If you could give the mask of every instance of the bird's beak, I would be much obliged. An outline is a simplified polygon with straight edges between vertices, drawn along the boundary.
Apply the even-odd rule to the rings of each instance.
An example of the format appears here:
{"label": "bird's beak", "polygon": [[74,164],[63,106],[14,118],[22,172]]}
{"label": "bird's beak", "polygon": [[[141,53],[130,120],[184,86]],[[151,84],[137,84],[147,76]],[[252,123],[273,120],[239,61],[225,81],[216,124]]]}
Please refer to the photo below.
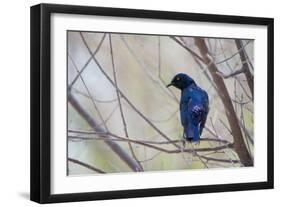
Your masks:
{"label": "bird's beak", "polygon": [[171,83],[166,86],[167,88],[174,85],[173,84],[173,83]]}

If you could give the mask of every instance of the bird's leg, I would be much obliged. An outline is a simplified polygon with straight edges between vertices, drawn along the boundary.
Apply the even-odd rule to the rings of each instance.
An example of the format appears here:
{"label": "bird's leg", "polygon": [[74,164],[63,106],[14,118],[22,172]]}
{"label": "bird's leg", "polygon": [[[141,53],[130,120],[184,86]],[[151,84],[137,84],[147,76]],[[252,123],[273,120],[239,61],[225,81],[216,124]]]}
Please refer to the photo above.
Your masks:
{"label": "bird's leg", "polygon": [[184,132],[183,131],[182,141],[181,139],[182,143],[181,152],[183,152],[185,148],[186,144],[186,141]]}
{"label": "bird's leg", "polygon": [[184,132],[183,132],[181,142],[182,142],[182,146],[184,150],[186,144],[186,140],[184,134]]}
{"label": "bird's leg", "polygon": [[185,149],[186,143],[186,141],[183,137],[182,142],[183,149]]}
{"label": "bird's leg", "polygon": [[197,155],[196,154],[196,153],[194,149],[194,147],[191,143],[192,155],[192,157]]}
{"label": "bird's leg", "polygon": [[182,144],[182,146],[180,146],[181,154],[182,157],[189,167],[190,165],[191,167],[192,161],[190,161],[188,157],[186,158],[184,151],[184,150],[186,146],[186,139],[184,134],[184,132],[181,140]]}

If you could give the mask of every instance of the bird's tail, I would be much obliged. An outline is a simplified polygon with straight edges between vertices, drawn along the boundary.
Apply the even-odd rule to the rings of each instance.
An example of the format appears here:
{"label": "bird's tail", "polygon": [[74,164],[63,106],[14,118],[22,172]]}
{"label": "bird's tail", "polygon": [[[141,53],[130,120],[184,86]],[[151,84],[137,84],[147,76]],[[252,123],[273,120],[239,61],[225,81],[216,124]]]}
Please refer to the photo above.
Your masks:
{"label": "bird's tail", "polygon": [[198,126],[194,126],[193,132],[194,130],[194,136],[193,140],[194,142],[198,142],[199,140],[200,133],[200,129],[199,124]]}
{"label": "bird's tail", "polygon": [[200,137],[200,129],[199,125],[197,126],[196,126],[193,125],[189,126],[184,129],[185,137],[188,141],[198,142]]}

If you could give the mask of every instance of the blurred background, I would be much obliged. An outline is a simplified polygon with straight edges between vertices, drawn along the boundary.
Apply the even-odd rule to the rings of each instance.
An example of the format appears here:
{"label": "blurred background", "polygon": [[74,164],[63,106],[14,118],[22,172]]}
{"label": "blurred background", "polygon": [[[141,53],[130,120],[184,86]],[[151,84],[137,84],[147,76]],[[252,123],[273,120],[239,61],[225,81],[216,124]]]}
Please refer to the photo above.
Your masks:
{"label": "blurred background", "polygon": [[[253,80],[254,62],[253,55],[254,40],[215,38],[123,34],[69,31],[68,36],[68,135],[67,139],[68,149],[68,163],[67,174],[72,175],[150,171],[221,168],[254,166],[253,111]],[[179,113],[179,106],[180,90],[165,87],[178,72],[185,73],[192,77],[199,86],[208,92],[210,104],[210,109],[206,125],[199,145],[187,144],[184,148],[181,141],[183,133]]]}

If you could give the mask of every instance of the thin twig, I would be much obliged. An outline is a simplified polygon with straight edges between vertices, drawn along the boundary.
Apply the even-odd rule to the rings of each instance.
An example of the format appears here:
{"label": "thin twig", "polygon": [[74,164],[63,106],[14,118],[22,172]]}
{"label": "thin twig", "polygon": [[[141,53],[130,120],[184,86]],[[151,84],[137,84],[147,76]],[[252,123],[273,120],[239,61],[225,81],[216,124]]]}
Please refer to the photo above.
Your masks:
{"label": "thin twig", "polygon": [[241,163],[237,160],[233,160],[223,159],[210,157],[203,155],[201,155],[201,159],[202,158],[208,161],[222,162],[229,163]]}
{"label": "thin twig", "polygon": [[162,153],[161,151],[154,154],[154,155],[149,158],[143,160],[139,160],[139,162],[147,162],[152,160]]}
{"label": "thin twig", "polygon": [[253,40],[250,40],[248,41],[236,52],[227,58],[226,58],[223,60],[216,62],[217,66],[218,65],[227,61],[231,59],[235,56],[239,54],[241,50],[242,52],[243,48],[244,48]]}
{"label": "thin twig", "polygon": [[[166,135],[151,122],[145,115],[138,110],[119,88],[117,88],[112,80],[111,79],[101,66],[95,57],[93,53],[89,47],[82,33],[80,31],[80,35],[84,44],[91,55],[96,64],[100,70],[108,80],[114,87],[116,87],[119,92],[120,94],[123,98],[134,110],[137,114],[141,117],[156,131],[164,138],[169,141],[171,141],[171,138],[170,138]],[[178,148],[180,148],[177,144],[173,144]]]}
{"label": "thin twig", "polygon": [[170,120],[177,114],[179,110],[177,109],[176,111],[172,113],[169,117],[162,119],[157,119],[149,118],[150,121],[155,122],[161,123],[166,122]]}
{"label": "thin twig", "polygon": [[[225,150],[227,149],[224,149],[222,150],[225,155],[229,158],[230,163],[234,164],[232,157],[228,155],[227,151]],[[218,136],[218,134],[214,125],[212,121],[212,118],[211,120],[211,124],[215,132],[216,136]],[[221,120],[221,124],[222,122],[223,124],[229,132],[232,136],[233,135],[231,130],[227,127],[226,126]],[[233,149],[228,149],[231,150]]]}
{"label": "thin twig", "polygon": [[[142,67],[143,70],[147,76],[152,82],[154,84],[158,87],[167,95],[171,98],[173,99],[171,100],[177,101],[177,98],[173,92],[168,88],[166,88],[166,85],[160,75],[158,81],[156,77],[153,76],[153,75],[150,70],[149,70],[145,64],[138,56],[130,46],[126,40],[121,34],[120,37],[120,38],[130,53],[136,61],[140,67]],[[169,92],[171,93],[167,93],[167,89]],[[159,81],[160,79],[160,83]],[[163,84],[160,84],[161,83]]]}
{"label": "thin twig", "polygon": [[[95,141],[102,140],[102,141],[106,140],[117,141],[121,141],[128,142],[129,140],[128,138],[126,138],[122,137],[122,139],[116,138],[98,137],[94,137],[82,135],[68,135],[69,140],[70,139],[77,140],[91,140]],[[181,140],[174,140],[170,142],[152,141],[145,140],[141,139],[134,139],[130,138],[130,140],[131,141],[137,144],[141,143],[161,145],[168,145],[172,143],[180,143],[183,141]],[[200,143],[201,141],[210,142],[215,142],[228,144],[230,145],[231,143],[227,141],[215,139],[216,138],[200,138]],[[106,133],[105,133],[96,133],[96,135],[104,135],[119,136],[111,133],[110,134]],[[94,134],[93,132],[92,134]],[[136,141],[138,142],[135,142]]]}
{"label": "thin twig", "polygon": [[[96,97],[92,97],[94,100],[95,101],[99,103],[112,103],[118,100],[116,99],[118,98],[108,99],[110,100],[105,100],[97,99]],[[91,97],[87,94],[73,87],[72,86],[72,91],[85,97],[91,99]]]}
{"label": "thin twig", "polygon": [[[145,139],[137,138],[130,138],[131,140],[135,140],[146,143],[153,144],[162,145],[174,143],[180,143],[183,141],[179,140],[163,141],[153,141]],[[118,135],[111,133],[106,133],[108,132],[101,133],[92,131],[76,130],[69,129],[68,131],[69,133],[89,135],[109,135],[118,136]],[[226,140],[214,138],[206,137],[202,137],[201,136],[200,141],[212,142],[216,142],[224,144],[230,144],[232,143]],[[89,138],[92,139],[97,139],[95,138]],[[80,137],[78,136],[77,136],[78,138]],[[81,138],[83,138],[82,136]],[[102,139],[104,139],[103,137]]]}
{"label": "thin twig", "polygon": [[232,99],[233,102],[238,104],[241,105],[239,104],[244,105],[251,103],[252,103],[252,100],[245,101],[241,102],[242,101],[237,101],[236,99]]}
{"label": "thin twig", "polygon": [[[70,91],[68,94],[68,101],[81,117],[85,118],[84,119],[94,131],[100,133],[100,136],[104,137],[108,137],[110,136],[106,133],[105,129],[101,128],[96,121],[92,116],[92,115],[87,112],[81,105],[78,101],[72,94]],[[138,163],[128,155],[128,153],[121,148],[118,144],[110,140],[104,140],[107,145],[127,164],[132,170],[137,172],[138,168]]]}
{"label": "thin twig", "polygon": [[[251,152],[250,143],[249,145],[249,140],[251,140],[251,139],[246,129],[245,123],[244,119],[243,106],[244,105],[240,104],[240,108],[241,114],[240,116],[242,128],[245,136],[246,142],[246,143],[248,150],[249,151],[252,158],[253,160],[253,157]],[[243,94],[241,94],[241,102],[243,102]]]}
{"label": "thin twig", "polygon": [[244,69],[245,69],[244,73],[246,77],[246,79],[252,95],[253,98],[254,96],[254,79],[253,75],[250,70],[249,67],[249,61],[247,61],[247,55],[245,53],[247,52],[244,49],[243,45],[242,40],[237,39],[233,40],[235,41],[236,46],[239,51],[240,58]]}
{"label": "thin twig", "polygon": [[[87,86],[83,77],[82,76],[81,72],[80,74],[78,68],[73,59],[71,55],[68,52],[68,55],[74,66],[74,67],[78,73],[78,76],[81,80],[85,89],[86,89],[88,96],[89,96],[92,103],[94,107],[97,112],[99,117],[103,123],[104,126],[107,131],[108,131],[108,129],[104,119],[95,102],[93,97],[90,92],[90,91]],[[70,94],[70,91],[69,92]]]}
{"label": "thin twig", "polygon": [[171,39],[178,43],[178,44],[189,52],[203,63],[205,64],[205,62],[203,58],[195,52],[185,45],[175,37],[174,36],[170,36]]}
{"label": "thin twig", "polygon": [[117,88],[118,88],[118,86],[116,74],[116,70],[114,62],[114,58],[113,51],[112,43],[111,34],[109,34],[109,41],[110,47],[111,61],[113,70],[114,82],[117,96],[118,102],[119,107],[122,120],[123,125],[126,138],[128,138],[128,142],[129,148],[134,159],[139,163],[139,167],[142,172],[143,170],[143,169],[134,151],[130,141],[127,126],[126,121],[124,115],[123,108],[122,110],[122,105],[119,92]]}
{"label": "thin twig", "polygon": [[69,161],[82,166],[89,169],[102,174],[105,174],[106,172],[93,166],[80,161],[72,158],[67,158],[68,160]]}
{"label": "thin twig", "polygon": [[[250,96],[245,88],[238,77],[237,76],[233,76],[233,77],[238,83],[241,88],[250,100],[251,99],[253,98]],[[232,74],[234,71],[235,71],[229,63],[229,60],[231,60],[227,58],[224,52],[222,53],[226,61],[225,62],[225,63],[229,69]],[[220,46],[222,51],[223,51],[223,47],[221,41],[219,41]],[[237,56],[237,53],[236,54]]]}
{"label": "thin twig", "polygon": [[104,119],[104,122],[102,122],[99,124],[97,125],[101,126],[107,123],[113,115],[117,108],[118,108],[118,103],[110,113],[107,118]]}
{"label": "thin twig", "polygon": [[161,61],[162,63],[161,56],[161,38],[162,37],[158,36],[158,77],[163,87],[164,86],[167,90],[168,88],[168,90],[172,96],[172,100],[176,101],[178,104],[179,100],[178,98],[171,89],[166,87],[167,83],[165,83],[164,79],[163,79],[161,74],[162,68],[162,66]]}
{"label": "thin twig", "polygon": [[219,120],[224,127],[226,128],[230,135],[232,135],[232,131],[231,130],[224,122],[224,120],[223,122],[220,118]]}
{"label": "thin twig", "polygon": [[218,74],[222,77],[226,79],[227,79],[234,76],[238,75],[245,72],[245,70],[243,66],[242,68],[231,73],[226,75],[226,74],[221,73],[223,72],[217,71],[217,75]]}
{"label": "thin twig", "polygon": [[[208,169],[209,168],[207,164],[201,157],[202,156],[198,154],[197,151],[196,152],[194,148],[192,144],[192,150],[194,155],[198,157],[198,158],[205,167],[206,168]],[[216,149],[215,151],[217,151]]]}
{"label": "thin twig", "polygon": [[[86,62],[80,71],[78,71],[78,73],[71,83],[69,84],[69,88],[73,88],[72,87],[79,77],[83,72],[88,65],[92,59],[91,56]],[[106,34],[104,34],[101,39],[101,40],[98,45],[96,49],[93,54],[96,55],[100,48],[105,38]]]}
{"label": "thin twig", "polygon": [[[130,139],[130,142],[136,144],[142,145],[150,148],[168,153],[176,153],[185,152],[190,153],[199,152],[218,151],[227,148],[232,148],[233,146],[233,144],[231,143],[216,147],[210,148],[209,147],[205,148],[183,149],[183,152],[182,149],[170,150],[160,147],[154,145],[152,145],[156,143],[151,144],[150,145],[148,141],[143,141],[132,139]],[[110,136],[116,138],[114,139],[101,137],[101,139],[108,140],[123,141],[128,142],[128,138],[124,137],[111,133],[106,133]],[[86,137],[78,136],[68,136],[69,138],[76,139],[95,140],[95,138]]]}

